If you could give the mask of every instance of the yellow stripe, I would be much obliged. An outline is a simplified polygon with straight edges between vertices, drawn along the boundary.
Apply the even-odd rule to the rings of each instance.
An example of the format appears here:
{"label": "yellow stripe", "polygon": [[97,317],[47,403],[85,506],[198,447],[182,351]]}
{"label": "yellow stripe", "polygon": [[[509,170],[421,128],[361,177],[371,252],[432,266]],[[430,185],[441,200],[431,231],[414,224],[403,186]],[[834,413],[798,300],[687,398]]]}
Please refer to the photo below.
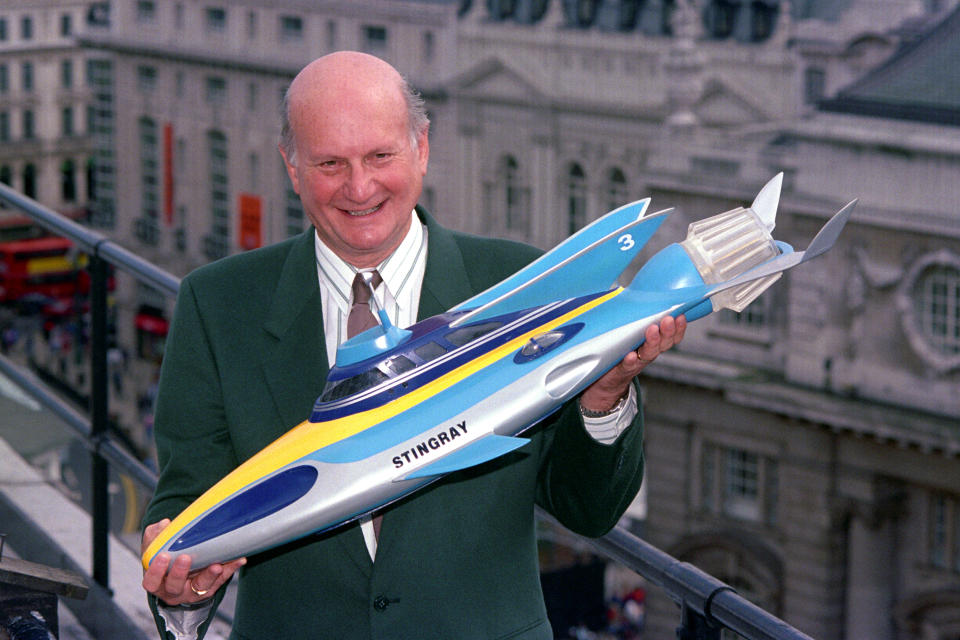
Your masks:
{"label": "yellow stripe", "polygon": [[317,450],[345,439],[383,422],[432,397],[516,351],[533,336],[551,330],[604,303],[624,291],[619,287],[606,294],[588,302],[548,323],[531,330],[447,373],[434,381],[379,407],[326,422],[313,423],[308,420],[301,423],[249,459],[208,490],[186,509],[158,536],[144,553],[143,562],[145,567],[162,546],[197,518],[239,490],[273,472]]}

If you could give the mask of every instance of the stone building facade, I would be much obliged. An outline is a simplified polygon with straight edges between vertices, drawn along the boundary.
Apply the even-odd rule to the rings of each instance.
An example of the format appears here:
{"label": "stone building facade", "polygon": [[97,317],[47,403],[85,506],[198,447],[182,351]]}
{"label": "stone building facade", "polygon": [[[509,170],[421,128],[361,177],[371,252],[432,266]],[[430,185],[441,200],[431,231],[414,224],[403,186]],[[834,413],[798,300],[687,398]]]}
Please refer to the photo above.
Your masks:
{"label": "stone building facade", "polygon": [[0,181],[64,213],[78,214],[90,201],[89,191],[93,148],[89,132],[91,95],[86,64],[87,54],[76,42],[77,33],[97,27],[100,17],[96,3],[79,0],[25,0],[0,4]]}
{"label": "stone building facade", "polygon": [[[786,175],[776,236],[803,247],[827,217],[854,196],[861,202],[841,241],[830,254],[788,275],[743,314],[720,313],[693,326],[681,349],[662,358],[644,377],[648,435],[647,516],[642,529],[651,542],[725,580],[767,609],[816,638],[947,639],[960,637],[960,395],[960,213],[960,150],[957,113],[960,81],[949,62],[957,32],[957,2],[881,0],[807,1],[536,0],[446,2],[383,0],[365,3],[282,0],[265,7],[255,1],[119,0],[111,3],[109,29],[90,29],[80,38],[92,62],[99,146],[96,222],[138,252],[180,275],[210,259],[285,238],[306,224],[276,151],[279,95],[302,64],[338,48],[365,49],[394,63],[426,96],[431,116],[431,162],[423,203],[451,227],[523,240],[547,248],[617,204],[651,195],[654,208],[677,207],[649,251],[682,236],[691,221],[750,202],[758,187],[779,170]],[[647,604],[650,637],[672,636],[678,609],[654,589]],[[130,305],[170,305],[132,286],[120,295]]]}

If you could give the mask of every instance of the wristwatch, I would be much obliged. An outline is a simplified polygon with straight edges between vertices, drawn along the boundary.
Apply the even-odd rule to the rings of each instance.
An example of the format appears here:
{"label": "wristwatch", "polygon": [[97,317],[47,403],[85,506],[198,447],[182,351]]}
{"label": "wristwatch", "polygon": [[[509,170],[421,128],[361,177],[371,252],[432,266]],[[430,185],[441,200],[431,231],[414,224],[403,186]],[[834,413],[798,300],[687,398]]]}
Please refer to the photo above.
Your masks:
{"label": "wristwatch", "polygon": [[596,411],[590,410],[584,407],[578,397],[578,406],[582,416],[588,418],[601,418],[610,416],[620,411],[624,405],[629,395],[629,387],[627,392],[622,395],[612,408],[604,411]]}

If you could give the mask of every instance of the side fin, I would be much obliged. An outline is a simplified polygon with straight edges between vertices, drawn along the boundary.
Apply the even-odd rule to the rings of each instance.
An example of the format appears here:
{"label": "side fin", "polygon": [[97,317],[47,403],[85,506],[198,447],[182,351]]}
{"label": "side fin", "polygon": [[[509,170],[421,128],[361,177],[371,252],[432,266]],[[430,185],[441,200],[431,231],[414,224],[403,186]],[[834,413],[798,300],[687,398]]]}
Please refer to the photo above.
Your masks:
{"label": "side fin", "polygon": [[471,467],[488,461],[517,449],[528,443],[529,439],[491,434],[455,451],[432,463],[398,479],[403,480],[437,476]]}
{"label": "side fin", "polygon": [[[574,236],[530,265],[483,293],[457,306],[454,310],[475,308],[455,320],[450,326],[456,326],[494,316],[609,289],[614,285],[623,271],[646,244],[672,210],[665,210],[649,216],[635,218],[620,226],[603,225],[595,226],[624,210],[620,208]],[[595,233],[580,235],[590,229]]]}

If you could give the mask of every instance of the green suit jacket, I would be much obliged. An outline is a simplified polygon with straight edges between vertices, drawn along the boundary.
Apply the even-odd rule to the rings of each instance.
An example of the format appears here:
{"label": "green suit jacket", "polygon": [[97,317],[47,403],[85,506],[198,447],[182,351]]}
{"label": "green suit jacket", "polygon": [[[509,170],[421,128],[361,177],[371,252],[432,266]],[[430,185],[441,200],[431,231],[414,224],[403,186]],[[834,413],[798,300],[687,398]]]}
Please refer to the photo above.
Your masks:
{"label": "green suit jacket", "polygon": [[[639,489],[643,465],[641,418],[612,445],[599,444],[586,433],[574,402],[529,433],[532,442],[504,457],[452,475],[385,511],[376,562],[371,561],[356,523],[320,536],[313,536],[252,556],[240,573],[233,639],[371,638],[552,638],[539,582],[534,503],[542,505],[568,527],[584,535],[600,536],[613,526]],[[158,488],[144,519],[148,523],[176,515],[209,486],[307,416],[323,387],[327,369],[312,229],[294,239],[204,266],[183,280],[163,363],[155,422],[160,468]],[[536,257],[536,250],[523,245],[451,232],[418,210],[428,229],[428,256],[419,309],[421,319],[441,312],[511,274]]]}

